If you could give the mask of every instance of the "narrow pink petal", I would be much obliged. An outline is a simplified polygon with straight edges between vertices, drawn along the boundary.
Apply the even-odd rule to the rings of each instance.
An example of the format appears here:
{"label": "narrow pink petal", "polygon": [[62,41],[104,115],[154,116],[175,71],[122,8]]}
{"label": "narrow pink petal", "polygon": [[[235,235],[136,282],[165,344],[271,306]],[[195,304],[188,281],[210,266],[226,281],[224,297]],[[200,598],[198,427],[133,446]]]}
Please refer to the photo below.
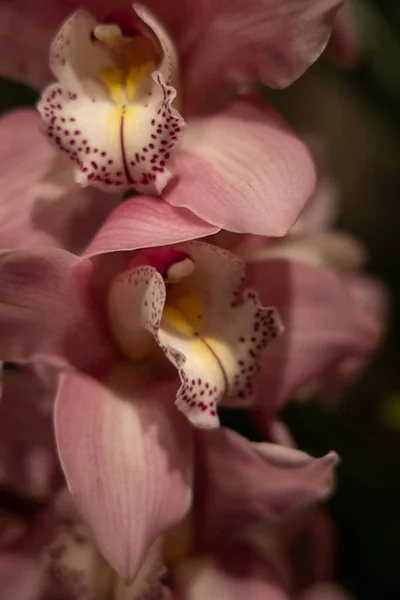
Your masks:
{"label": "narrow pink petal", "polygon": [[216,540],[220,539],[230,531],[233,524],[243,526],[253,521],[281,517],[308,505],[326,498],[333,490],[334,478],[334,468],[339,457],[333,452],[321,458],[314,458],[295,449],[266,443],[252,444],[234,432],[227,429],[221,429],[213,432],[202,432],[198,438],[198,490],[201,500],[200,509],[203,518],[202,532]]}
{"label": "narrow pink petal", "polygon": [[185,209],[176,208],[154,198],[141,196],[126,201],[114,210],[89,246],[85,253],[88,256],[120,250],[131,250],[173,244],[214,234],[220,229],[203,221]]}
{"label": "narrow pink petal", "polygon": [[217,114],[190,121],[182,147],[176,154],[175,169],[178,176],[177,184],[164,196],[168,203],[189,209],[202,219],[221,228],[240,233],[250,233],[272,236],[284,235],[294,223],[313,190],[315,176],[313,164],[306,148],[272,111],[260,104],[241,99],[233,102],[223,111]]}
{"label": "narrow pink petal", "polygon": [[[242,600],[246,598],[253,600],[289,600],[289,596],[281,584],[272,574],[267,575],[266,568],[262,570],[255,565],[253,572],[243,574],[241,560],[239,559],[239,569],[228,571],[215,559],[209,558],[190,562],[178,570],[176,600],[203,600],[207,598],[215,598],[215,600]],[[242,557],[245,562],[247,557]]]}
{"label": "narrow pink petal", "polygon": [[285,325],[285,333],[264,353],[259,383],[259,403],[267,410],[284,403],[305,384],[310,382],[332,365],[346,357],[357,355],[368,347],[371,339],[371,325],[355,304],[349,293],[346,283],[336,275],[324,269],[311,267],[294,261],[271,260],[260,263],[252,263],[248,265],[249,281],[257,288],[262,300],[267,301],[276,306]]}
{"label": "narrow pink petal", "polygon": [[13,490],[23,495],[28,495],[40,499],[48,497],[57,487],[61,480],[53,438],[52,417],[53,396],[51,391],[45,389],[38,379],[28,372],[14,370],[5,370],[3,377],[4,390],[0,403],[0,483]]}
{"label": "narrow pink petal", "polygon": [[10,362],[45,361],[57,366],[65,366],[71,363],[85,369],[93,367],[110,356],[112,349],[109,342],[89,291],[92,269],[91,261],[82,261],[77,257],[63,250],[38,249],[30,251],[18,250],[0,253],[0,276],[1,288],[0,311],[0,359]]}
{"label": "narrow pink petal", "polygon": [[145,372],[126,370],[121,366],[104,385],[81,374],[65,374],[57,400],[55,421],[56,435],[61,459],[70,490],[84,518],[91,528],[100,550],[111,564],[126,581],[133,580],[148,549],[158,536],[184,516],[190,505],[191,439],[185,423],[173,406],[173,392],[163,384],[147,381]]}
{"label": "narrow pink petal", "polygon": [[62,247],[75,252],[79,251],[87,245],[102,222],[115,205],[117,200],[116,194],[108,195],[100,191],[84,190],[75,184],[69,161],[60,157],[39,131],[39,118],[36,111],[27,109],[10,113],[0,119],[0,178],[2,183],[0,190],[0,248]]}

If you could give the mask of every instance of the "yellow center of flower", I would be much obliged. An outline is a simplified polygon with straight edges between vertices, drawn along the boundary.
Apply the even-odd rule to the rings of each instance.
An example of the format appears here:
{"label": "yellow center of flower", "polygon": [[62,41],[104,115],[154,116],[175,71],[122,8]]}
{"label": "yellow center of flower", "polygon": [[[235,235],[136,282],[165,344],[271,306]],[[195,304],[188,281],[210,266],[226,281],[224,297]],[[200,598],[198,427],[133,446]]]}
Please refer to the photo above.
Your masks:
{"label": "yellow center of flower", "polygon": [[95,38],[106,45],[109,49],[115,67],[103,69],[101,75],[102,80],[107,87],[113,101],[120,105],[132,102],[138,94],[139,89],[145,78],[153,70],[160,59],[160,52],[155,43],[149,38],[141,36],[124,36],[118,25],[114,24],[101,24],[96,27],[94,31]]}
{"label": "yellow center of flower", "polygon": [[176,331],[179,334],[191,337],[198,333],[203,324],[203,310],[200,298],[197,293],[191,290],[183,289],[179,284],[168,287],[167,297],[162,317],[163,323],[173,327]]}

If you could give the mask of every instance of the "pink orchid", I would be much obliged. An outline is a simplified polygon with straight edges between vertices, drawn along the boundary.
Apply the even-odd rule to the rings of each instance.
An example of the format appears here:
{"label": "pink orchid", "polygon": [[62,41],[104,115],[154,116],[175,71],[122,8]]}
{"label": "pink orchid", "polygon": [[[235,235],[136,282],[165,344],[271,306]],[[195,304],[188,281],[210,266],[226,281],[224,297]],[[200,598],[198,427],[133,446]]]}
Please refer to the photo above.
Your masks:
{"label": "pink orchid", "polygon": [[[279,332],[280,326],[274,310],[260,308],[254,292],[246,292],[241,299],[236,294],[243,271],[240,261],[226,251],[198,242],[178,243],[191,232],[195,238],[210,233],[206,224],[188,225],[186,220],[167,219],[170,206],[141,198],[126,202],[116,210],[96,237],[84,258],[79,258],[61,250],[18,251],[3,253],[1,258],[2,302],[0,310],[0,357],[8,361],[46,363],[63,369],[71,365],[78,369],[63,376],[55,410],[55,423],[58,448],[69,486],[85,519],[93,530],[99,547],[111,564],[128,580],[134,576],[146,550],[156,537],[184,515],[191,503],[191,430],[173,406],[174,395],[179,409],[195,424],[211,428],[218,425],[216,403],[221,399],[243,403],[251,400],[252,382],[263,346]],[[155,239],[171,246],[131,252],[132,248],[150,247]],[[180,390],[176,372],[164,358],[164,352],[177,368],[181,379]],[[297,499],[289,494],[287,500]]]}
{"label": "pink orchid", "polygon": [[[80,9],[66,21],[52,45],[50,63],[53,75],[59,81],[45,90],[39,109],[49,138],[70,157],[76,166],[76,179],[82,184],[115,191],[134,187],[142,194],[160,194],[170,205],[186,208],[213,225],[231,230],[273,235],[283,235],[293,223],[312,191],[314,183],[313,165],[305,148],[275,113],[252,98],[233,99],[228,104],[217,101],[235,93],[226,85],[259,80],[273,87],[287,86],[314,61],[325,47],[336,12],[343,0],[289,0],[256,0],[232,4],[228,1],[195,3],[181,0],[171,3],[149,0],[132,8],[123,0],[112,7],[114,12],[107,16],[107,2],[95,3],[85,0],[84,6],[95,13],[95,17]],[[0,10],[0,44],[10,48],[10,30],[14,54],[7,53],[6,73],[23,76],[32,83],[42,85],[49,82],[45,49],[56,26],[68,15],[69,3],[61,1],[51,7],[32,6],[21,0],[12,4],[2,3]],[[42,37],[27,35],[26,26],[37,22]],[[32,39],[34,51],[27,52]]]}
{"label": "pink orchid", "polygon": [[[129,577],[140,561],[148,539],[181,517],[190,502],[190,437],[172,403],[175,394],[178,408],[195,424],[205,427],[218,426],[216,403],[226,395],[239,396],[249,394],[261,349],[279,332],[280,325],[273,310],[259,307],[255,292],[246,292],[242,302],[237,296],[242,272],[241,262],[227,252],[196,242],[137,253],[82,259],[61,250],[16,251],[2,254],[1,357],[13,362],[48,362],[57,367],[73,365],[83,371],[64,375],[56,406],[56,433],[61,460],[71,489],[83,513],[95,531],[101,548],[106,547],[109,561]],[[159,237],[154,235],[156,224],[152,219],[152,230],[142,230],[142,246],[146,246],[145,239],[159,239],[165,226],[165,210],[161,210]],[[163,352],[177,368],[182,382],[179,392],[175,373],[169,374]],[[118,529],[123,542],[108,549],[109,532]],[[164,240],[183,235],[174,219],[175,230],[163,231]],[[143,512],[144,530],[133,518],[135,507]],[[152,476],[147,471],[146,451],[151,448]],[[147,486],[138,495],[137,483],[147,477]],[[131,202],[137,215],[141,203],[137,200]],[[97,374],[97,380],[84,375],[84,371]],[[100,501],[93,506],[93,492]],[[119,511],[110,510],[116,501]],[[249,338],[254,325],[258,330]]]}

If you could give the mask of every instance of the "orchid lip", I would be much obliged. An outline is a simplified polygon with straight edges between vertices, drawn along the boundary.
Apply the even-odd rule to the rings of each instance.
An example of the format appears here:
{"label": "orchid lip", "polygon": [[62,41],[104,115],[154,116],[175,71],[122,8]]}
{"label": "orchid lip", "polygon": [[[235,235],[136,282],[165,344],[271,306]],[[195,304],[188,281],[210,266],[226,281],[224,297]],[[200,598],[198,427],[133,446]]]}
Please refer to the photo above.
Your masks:
{"label": "orchid lip", "polygon": [[42,117],[43,128],[52,143],[77,164],[76,181],[84,186],[91,185],[106,191],[123,190],[134,187],[136,191],[150,195],[159,195],[173,175],[170,166],[172,151],[182,136],[185,124],[181,116],[172,105],[177,92],[171,84],[173,71],[173,45],[161,27],[143,7],[137,7],[137,28],[133,17],[112,16],[105,22],[98,22],[84,11],[78,11],[63,25],[52,46],[50,63],[57,82],[46,89],[38,107]]}
{"label": "orchid lip", "polygon": [[177,407],[198,427],[218,427],[217,405],[222,399],[233,397],[247,403],[252,399],[254,379],[258,370],[261,351],[283,330],[275,308],[262,308],[253,289],[239,294],[243,263],[225,251],[205,244],[192,242],[171,248],[153,248],[139,252],[124,272],[117,276],[110,288],[109,305],[112,328],[120,347],[137,350],[147,338],[153,338],[169,360],[177,368],[181,381],[176,400]]}

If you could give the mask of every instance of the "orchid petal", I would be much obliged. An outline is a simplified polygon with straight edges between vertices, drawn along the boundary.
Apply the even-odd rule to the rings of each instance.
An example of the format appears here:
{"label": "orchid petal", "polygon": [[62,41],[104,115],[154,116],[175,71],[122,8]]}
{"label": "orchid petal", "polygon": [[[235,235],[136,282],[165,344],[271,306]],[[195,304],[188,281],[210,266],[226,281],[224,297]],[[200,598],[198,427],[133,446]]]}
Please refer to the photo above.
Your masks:
{"label": "orchid petal", "polygon": [[149,0],[150,7],[157,7],[167,23],[171,22],[171,27],[178,30],[175,35],[178,46],[185,58],[185,83],[188,89],[189,105],[195,108],[201,107],[223,86],[230,82],[247,82],[257,79],[272,88],[286,87],[296,79],[315,61],[325,48],[338,10],[343,4],[343,0],[288,0],[283,3],[279,0],[239,0],[233,4],[228,0],[217,3],[211,0],[195,4],[177,1],[173,8],[168,5],[169,11],[163,10],[160,0]]}
{"label": "orchid petal", "polygon": [[203,512],[202,533],[216,540],[221,539],[230,532],[233,522],[244,526],[255,520],[281,518],[289,513],[326,498],[332,492],[334,471],[338,458],[334,451],[321,458],[315,458],[295,449],[266,443],[252,444],[236,433],[226,428],[215,431],[198,433],[198,462],[199,468],[198,489],[202,499],[200,510]]}
{"label": "orchid petal", "polygon": [[221,228],[240,233],[251,233],[272,236],[284,235],[294,223],[313,190],[315,175],[313,165],[306,148],[280,120],[274,113],[262,105],[241,99],[233,102],[223,111],[215,115],[190,121],[181,149],[177,152],[175,160],[175,171],[178,177],[176,185],[165,191],[165,200],[175,206],[186,207],[203,219]]}
{"label": "orchid petal", "polygon": [[303,386],[345,357],[363,354],[366,348],[370,348],[371,334],[371,323],[354,303],[344,282],[337,275],[326,270],[312,267],[293,261],[271,260],[263,263],[248,263],[249,282],[257,288],[262,299],[267,299],[276,306],[285,324],[285,333],[264,353],[259,382],[258,403],[268,411],[284,403]]}
{"label": "orchid petal", "polygon": [[100,224],[116,203],[116,196],[90,190],[84,191],[75,185],[69,161],[59,156],[38,131],[39,118],[35,111],[26,109],[10,113],[0,120],[0,176],[2,183],[0,194],[0,236],[2,248],[29,248],[42,246],[63,247],[72,251],[80,251],[90,240]]}
{"label": "orchid petal", "polygon": [[37,378],[27,372],[12,370],[5,370],[3,377],[4,392],[0,404],[0,483],[24,495],[32,496],[38,499],[45,498],[51,494],[60,482],[60,476],[53,438],[51,418],[53,395],[42,386]]}
{"label": "orchid petal", "polygon": [[173,207],[166,203],[153,198],[141,196],[127,200],[114,210],[95,237],[85,253],[88,256],[109,252],[168,245],[211,235],[217,232],[218,228],[207,223],[186,210]]}
{"label": "orchid petal", "polygon": [[[193,274],[185,278],[180,285],[180,294],[185,302],[186,293],[189,299],[193,293],[199,305],[200,315],[189,316],[189,330],[184,334],[165,313],[169,308],[168,299],[158,334],[161,344],[171,349],[170,357],[179,370],[182,383],[177,396],[177,405],[195,425],[208,428],[218,426],[216,404],[226,397],[238,398],[247,402],[252,401],[253,383],[262,351],[280,332],[282,328],[278,314],[273,308],[262,308],[254,290],[247,290],[240,296],[240,284],[244,275],[244,266],[234,255],[220,248],[198,242],[192,242],[176,247],[187,253],[194,263]],[[201,323],[195,322],[200,317]],[[173,301],[171,307],[174,311]]]}
{"label": "orchid petal", "polygon": [[38,249],[34,251],[18,250],[0,253],[0,273],[1,289],[0,312],[0,359],[10,362],[45,361],[58,367],[64,367],[72,363],[79,368],[88,369],[109,358],[114,352],[98,318],[97,310],[89,292],[92,264],[88,261],[82,261],[77,257],[63,250]]}
{"label": "orchid petal", "polygon": [[[119,42],[123,58],[116,59],[117,50],[96,38],[94,33],[101,24],[88,13],[82,10],[75,12],[64,24],[53,42],[50,58],[51,68],[58,82],[46,88],[38,107],[48,136],[53,143],[77,163],[76,180],[85,186],[90,184],[106,191],[128,189],[134,187],[140,192],[158,195],[170,179],[169,159],[171,151],[181,136],[185,123],[173,105],[176,94],[175,88],[170,85],[175,61],[172,44],[167,35],[147,10],[138,6],[138,17],[142,14],[157,40],[154,44],[154,52],[160,44],[164,57],[158,70],[150,71],[154,64],[149,58],[141,58],[138,50],[129,53],[124,47],[126,40],[119,29]],[[144,35],[130,38],[132,43],[148,39]]]}
{"label": "orchid petal", "polygon": [[84,518],[91,528],[100,550],[127,583],[133,580],[149,547],[165,529],[175,524],[184,516],[190,504],[191,441],[185,423],[168,402],[172,392],[164,385],[149,382],[140,372],[132,373],[123,370],[114,372],[105,385],[78,373],[65,374],[57,400],[55,422],[57,442],[63,467],[72,494]]}

